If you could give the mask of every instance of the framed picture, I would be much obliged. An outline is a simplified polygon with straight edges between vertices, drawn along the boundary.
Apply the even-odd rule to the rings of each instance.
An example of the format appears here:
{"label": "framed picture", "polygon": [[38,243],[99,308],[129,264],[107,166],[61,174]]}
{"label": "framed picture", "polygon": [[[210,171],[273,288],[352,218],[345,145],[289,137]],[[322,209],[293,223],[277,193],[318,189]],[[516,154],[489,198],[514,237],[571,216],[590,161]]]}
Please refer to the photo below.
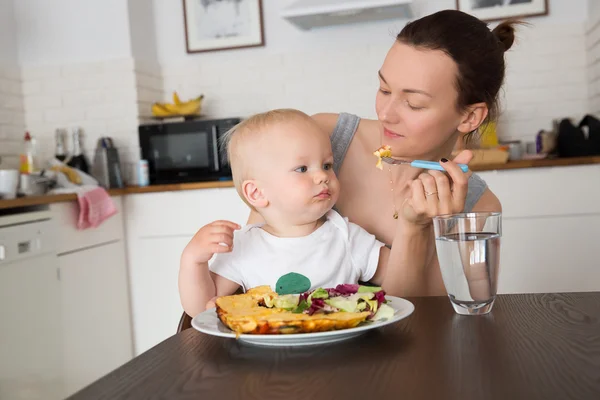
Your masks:
{"label": "framed picture", "polygon": [[468,13],[484,21],[494,21],[517,17],[527,17],[548,15],[548,0],[456,0],[458,10]]}
{"label": "framed picture", "polygon": [[262,0],[183,0],[186,42],[187,52],[192,53],[251,47],[264,46],[264,35],[262,9]]}

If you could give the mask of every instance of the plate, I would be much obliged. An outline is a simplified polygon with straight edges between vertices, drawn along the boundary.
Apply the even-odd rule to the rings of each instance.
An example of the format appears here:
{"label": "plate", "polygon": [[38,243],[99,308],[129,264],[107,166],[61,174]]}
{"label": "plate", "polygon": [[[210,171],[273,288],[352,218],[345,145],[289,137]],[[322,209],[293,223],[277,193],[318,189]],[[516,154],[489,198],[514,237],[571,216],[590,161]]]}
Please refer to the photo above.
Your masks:
{"label": "plate", "polygon": [[[336,342],[353,338],[358,336],[370,330],[379,328],[399,321],[411,315],[414,310],[414,305],[408,300],[397,297],[386,295],[386,299],[389,300],[387,304],[394,309],[394,313],[393,318],[371,322],[365,322],[354,328],[330,331],[310,333],[288,334],[239,334],[239,340],[252,345],[273,347],[302,346],[318,345]],[[209,335],[235,339],[237,334],[221,323],[217,316],[214,307],[201,313],[192,319],[192,328]]]}

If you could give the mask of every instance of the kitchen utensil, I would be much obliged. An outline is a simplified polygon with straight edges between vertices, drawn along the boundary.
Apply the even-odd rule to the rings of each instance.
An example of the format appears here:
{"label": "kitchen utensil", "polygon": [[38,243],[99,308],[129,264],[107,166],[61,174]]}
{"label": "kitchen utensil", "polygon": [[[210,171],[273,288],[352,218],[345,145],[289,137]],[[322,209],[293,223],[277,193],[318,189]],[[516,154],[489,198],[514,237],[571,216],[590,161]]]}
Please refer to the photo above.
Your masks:
{"label": "kitchen utensil", "polygon": [[112,139],[108,137],[101,137],[98,141],[95,153],[94,163],[92,167],[92,174],[104,188],[121,188],[124,186],[121,172],[118,150],[114,146]]}
{"label": "kitchen utensil", "polygon": [[[445,170],[439,162],[428,161],[422,160],[416,160],[410,161],[406,160],[402,160],[389,157],[382,157],[383,161],[389,164],[395,165],[404,164],[408,164],[413,167],[427,169],[432,170],[436,170],[444,172]],[[468,166],[465,164],[457,164],[463,172],[468,172]]]}
{"label": "kitchen utensil", "polygon": [[5,199],[12,199],[16,198],[19,181],[19,170],[15,169],[4,169],[0,171],[0,198]]}
{"label": "kitchen utensil", "polygon": [[39,196],[45,194],[51,187],[55,182],[51,179],[42,175],[34,174],[21,174],[20,176],[19,193],[26,196]]}

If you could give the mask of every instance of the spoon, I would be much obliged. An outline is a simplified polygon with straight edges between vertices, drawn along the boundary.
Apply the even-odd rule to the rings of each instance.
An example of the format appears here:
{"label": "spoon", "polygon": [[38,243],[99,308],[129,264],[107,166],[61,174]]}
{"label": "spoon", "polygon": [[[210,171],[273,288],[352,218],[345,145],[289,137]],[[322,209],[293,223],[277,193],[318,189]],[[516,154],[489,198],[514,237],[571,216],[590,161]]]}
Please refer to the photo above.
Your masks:
{"label": "spoon", "polygon": [[[418,160],[410,161],[397,159],[389,157],[382,157],[382,161],[393,165],[408,164],[413,167],[439,171],[446,172],[439,162],[428,161],[422,160]],[[468,172],[468,165],[464,164],[457,164],[463,172]]]}

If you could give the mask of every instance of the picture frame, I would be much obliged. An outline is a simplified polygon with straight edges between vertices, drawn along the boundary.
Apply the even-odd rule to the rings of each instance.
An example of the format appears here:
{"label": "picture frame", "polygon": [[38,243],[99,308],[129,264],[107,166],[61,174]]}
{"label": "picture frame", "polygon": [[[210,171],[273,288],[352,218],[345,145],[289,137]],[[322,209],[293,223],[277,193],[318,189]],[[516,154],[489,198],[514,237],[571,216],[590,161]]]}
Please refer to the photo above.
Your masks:
{"label": "picture frame", "polygon": [[265,46],[262,5],[262,0],[182,0],[183,4],[186,48],[187,53],[196,53]]}
{"label": "picture frame", "polygon": [[548,15],[549,11],[548,0],[456,0],[456,4],[457,10],[465,12],[474,16],[486,22],[503,20],[511,18],[521,18]]}

